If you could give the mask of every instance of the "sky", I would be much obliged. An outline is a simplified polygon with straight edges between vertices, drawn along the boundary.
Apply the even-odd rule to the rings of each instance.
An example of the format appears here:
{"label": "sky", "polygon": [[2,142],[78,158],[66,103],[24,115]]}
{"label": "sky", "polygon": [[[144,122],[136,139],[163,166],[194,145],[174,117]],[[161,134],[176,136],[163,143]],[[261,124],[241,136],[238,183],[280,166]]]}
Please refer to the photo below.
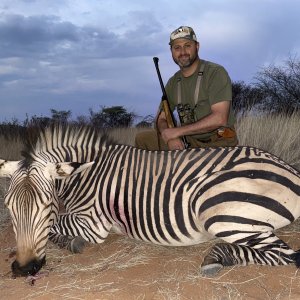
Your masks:
{"label": "sky", "polygon": [[6,122],[15,119],[22,121],[33,116],[51,116],[50,109],[71,111],[73,120],[80,116],[88,116],[90,109],[97,113],[103,107],[107,107],[121,105],[138,116],[155,115],[162,94],[153,61],[154,56],[159,57],[159,66],[164,83],[178,70],[178,66],[173,62],[168,44],[170,33],[179,26],[186,25],[193,27],[200,43],[199,57],[223,65],[233,81],[243,81],[250,84],[254,83],[258,71],[271,64],[280,65],[291,55],[299,57],[300,49],[300,1],[294,0],[146,0],[1,0],[0,5],[0,122]]}

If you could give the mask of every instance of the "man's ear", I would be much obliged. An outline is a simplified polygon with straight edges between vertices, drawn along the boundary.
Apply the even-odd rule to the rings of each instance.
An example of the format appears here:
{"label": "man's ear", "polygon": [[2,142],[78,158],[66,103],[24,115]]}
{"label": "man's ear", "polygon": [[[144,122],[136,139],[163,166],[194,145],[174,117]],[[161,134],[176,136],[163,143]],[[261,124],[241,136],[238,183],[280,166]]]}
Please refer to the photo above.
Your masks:
{"label": "man's ear", "polygon": [[18,165],[20,161],[8,161],[1,159],[0,160],[0,177],[11,177],[14,172],[18,169]]}
{"label": "man's ear", "polygon": [[50,163],[47,164],[47,168],[51,176],[56,179],[63,179],[72,176],[81,172],[90,167],[94,164],[94,160],[93,162],[86,163],[70,162]]}

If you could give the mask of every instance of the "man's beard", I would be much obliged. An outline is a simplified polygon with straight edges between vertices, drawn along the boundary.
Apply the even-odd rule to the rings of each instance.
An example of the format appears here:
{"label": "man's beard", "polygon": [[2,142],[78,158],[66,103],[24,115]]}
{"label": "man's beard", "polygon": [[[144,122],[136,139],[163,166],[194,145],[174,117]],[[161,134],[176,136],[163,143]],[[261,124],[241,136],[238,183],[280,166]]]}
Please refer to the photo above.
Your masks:
{"label": "man's beard", "polygon": [[198,57],[198,56],[196,53],[194,56],[186,55],[182,55],[177,59],[176,59],[173,57],[174,62],[181,68],[187,68],[191,66],[196,60]]}

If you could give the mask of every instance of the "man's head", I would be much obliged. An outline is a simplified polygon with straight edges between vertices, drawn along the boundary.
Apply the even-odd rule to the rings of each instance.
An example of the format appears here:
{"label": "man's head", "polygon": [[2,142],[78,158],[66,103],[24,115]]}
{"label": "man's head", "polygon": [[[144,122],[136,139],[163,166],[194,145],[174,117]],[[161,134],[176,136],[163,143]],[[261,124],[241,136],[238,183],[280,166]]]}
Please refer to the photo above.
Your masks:
{"label": "man's head", "polygon": [[199,43],[198,42],[194,31],[191,27],[185,26],[181,26],[173,31],[170,36],[170,42],[169,42],[174,62],[181,68],[187,68],[191,66],[198,58]]}

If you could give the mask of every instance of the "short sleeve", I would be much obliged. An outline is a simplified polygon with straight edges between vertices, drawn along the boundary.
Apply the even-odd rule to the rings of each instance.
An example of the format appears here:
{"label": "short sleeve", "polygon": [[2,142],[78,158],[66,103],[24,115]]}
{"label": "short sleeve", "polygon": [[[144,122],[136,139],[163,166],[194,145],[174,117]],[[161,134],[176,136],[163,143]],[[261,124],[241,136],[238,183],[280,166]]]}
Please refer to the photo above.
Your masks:
{"label": "short sleeve", "polygon": [[232,99],[232,90],[231,81],[229,76],[227,72],[223,67],[219,66],[219,67],[215,69],[213,73],[212,72],[211,77],[209,80],[209,87],[208,85],[209,93],[209,100],[211,104],[214,104],[223,101],[231,101]]}

